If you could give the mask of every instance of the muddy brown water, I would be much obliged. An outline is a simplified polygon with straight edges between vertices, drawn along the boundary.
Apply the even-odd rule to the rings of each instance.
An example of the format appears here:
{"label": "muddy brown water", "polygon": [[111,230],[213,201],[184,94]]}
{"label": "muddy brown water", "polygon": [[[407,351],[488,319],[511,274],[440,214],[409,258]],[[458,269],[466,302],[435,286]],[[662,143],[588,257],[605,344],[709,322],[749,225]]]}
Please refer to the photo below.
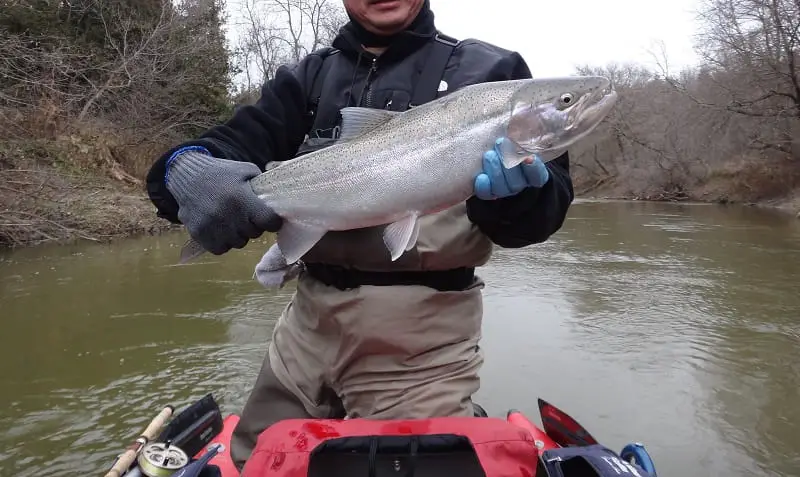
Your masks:
{"label": "muddy brown water", "polygon": [[[568,411],[606,445],[618,450],[629,441],[642,441],[651,452],[661,476],[799,476],[800,468],[800,219],[753,208],[620,202],[578,202],[562,230],[547,243],[522,250],[498,250],[491,263],[479,271],[487,282],[483,345],[486,355],[478,401],[494,416],[504,416],[508,408],[519,408],[537,421],[536,398],[541,397]],[[183,233],[129,240],[107,245],[88,244],[20,250],[0,255],[0,392],[0,476],[101,475],[119,451],[167,402],[181,407],[211,391],[227,412],[239,412],[258,371],[274,321],[291,296],[293,286],[278,292],[263,291],[251,278],[252,268],[268,243],[267,239],[223,258],[207,257],[194,265],[175,266]]]}

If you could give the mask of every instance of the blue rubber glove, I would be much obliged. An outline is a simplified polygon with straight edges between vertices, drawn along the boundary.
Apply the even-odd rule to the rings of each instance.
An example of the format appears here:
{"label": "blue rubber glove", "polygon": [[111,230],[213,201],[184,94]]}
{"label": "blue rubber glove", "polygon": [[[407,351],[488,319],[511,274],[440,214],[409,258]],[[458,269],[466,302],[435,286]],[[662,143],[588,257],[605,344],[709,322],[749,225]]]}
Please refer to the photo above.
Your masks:
{"label": "blue rubber glove", "polygon": [[492,150],[486,152],[483,157],[483,171],[476,176],[474,184],[475,195],[481,200],[490,200],[515,195],[527,188],[532,187],[539,188],[545,185],[549,179],[549,170],[537,155],[531,164],[524,163],[507,170],[502,163],[502,155],[501,148],[505,138],[498,138]]}

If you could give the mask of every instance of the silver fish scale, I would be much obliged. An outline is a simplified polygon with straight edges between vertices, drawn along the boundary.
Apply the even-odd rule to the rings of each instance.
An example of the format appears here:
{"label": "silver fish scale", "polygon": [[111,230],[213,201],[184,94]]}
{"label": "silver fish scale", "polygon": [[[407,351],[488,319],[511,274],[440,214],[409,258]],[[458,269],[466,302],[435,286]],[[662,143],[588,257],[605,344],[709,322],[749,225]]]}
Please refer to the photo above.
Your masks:
{"label": "silver fish scale", "polygon": [[328,230],[345,230],[393,222],[413,213],[425,214],[446,208],[467,199],[472,194],[474,177],[482,170],[482,154],[493,147],[495,139],[502,134],[511,112],[511,98],[521,82],[486,83],[457,91],[438,100],[410,110],[358,137],[286,162],[258,176],[251,181],[254,191],[284,219],[298,223],[312,224]]}

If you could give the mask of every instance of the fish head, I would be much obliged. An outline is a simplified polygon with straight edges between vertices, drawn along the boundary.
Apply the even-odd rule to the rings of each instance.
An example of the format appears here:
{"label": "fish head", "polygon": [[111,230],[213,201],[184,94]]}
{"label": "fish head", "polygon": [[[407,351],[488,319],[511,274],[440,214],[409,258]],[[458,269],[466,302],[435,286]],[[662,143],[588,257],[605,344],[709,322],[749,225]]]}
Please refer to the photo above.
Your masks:
{"label": "fish head", "polygon": [[521,81],[518,88],[511,96],[511,111],[507,126],[506,136],[507,140],[503,142],[503,162],[506,167],[512,167],[522,162],[532,160],[534,155],[547,162],[560,156],[571,146],[594,130],[611,111],[617,99],[617,94],[613,89],[609,79],[599,76],[578,76],[550,79],[534,79]]}

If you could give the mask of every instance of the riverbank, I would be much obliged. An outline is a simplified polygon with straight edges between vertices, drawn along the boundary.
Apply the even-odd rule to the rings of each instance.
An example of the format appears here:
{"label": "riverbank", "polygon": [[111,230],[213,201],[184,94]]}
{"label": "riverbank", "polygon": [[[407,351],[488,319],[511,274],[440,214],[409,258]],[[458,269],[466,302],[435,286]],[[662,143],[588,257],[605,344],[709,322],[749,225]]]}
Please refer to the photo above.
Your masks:
{"label": "riverbank", "polygon": [[79,240],[102,242],[131,236],[157,234],[176,227],[156,216],[154,207],[147,197],[144,189],[142,168],[118,153],[120,145],[106,140],[117,136],[98,132],[92,137],[73,134],[45,140],[0,141],[0,248],[24,247],[50,243],[67,243]]}
{"label": "riverbank", "polygon": [[665,187],[654,184],[642,186],[640,181],[635,188],[630,182],[620,177],[607,178],[603,180],[589,179],[579,173],[574,175],[576,195],[587,199],[624,200],[632,200],[662,202],[690,202],[747,205],[781,210],[800,218],[800,165],[789,160],[766,163],[731,162],[722,168],[711,171],[706,178],[687,180]]}
{"label": "riverbank", "polygon": [[578,194],[577,197],[588,199],[599,200],[643,201],[652,202],[685,202],[739,205],[759,207],[778,210],[795,216],[800,220],[800,188],[788,196],[759,200],[731,200],[727,193],[711,197],[707,194],[689,193],[670,194],[664,193],[653,195],[618,195],[597,193],[585,194]]}
{"label": "riverbank", "polygon": [[[4,142],[0,144],[0,248],[33,246],[46,243],[67,243],[77,240],[87,240],[103,242],[126,237],[157,234],[179,228],[156,216],[154,207],[147,197],[142,179],[147,169],[147,161],[121,157],[115,144],[79,135],[70,135],[44,141]],[[598,185],[576,176],[575,189],[578,197],[594,199],[661,201],[684,201],[752,205],[780,209],[795,215],[800,214],[800,173],[795,165],[786,163],[772,168],[751,166],[727,169],[710,175],[710,179],[693,187],[666,191],[655,188],[635,192],[622,180],[610,180]],[[154,151],[140,150],[140,158],[152,158]]]}

